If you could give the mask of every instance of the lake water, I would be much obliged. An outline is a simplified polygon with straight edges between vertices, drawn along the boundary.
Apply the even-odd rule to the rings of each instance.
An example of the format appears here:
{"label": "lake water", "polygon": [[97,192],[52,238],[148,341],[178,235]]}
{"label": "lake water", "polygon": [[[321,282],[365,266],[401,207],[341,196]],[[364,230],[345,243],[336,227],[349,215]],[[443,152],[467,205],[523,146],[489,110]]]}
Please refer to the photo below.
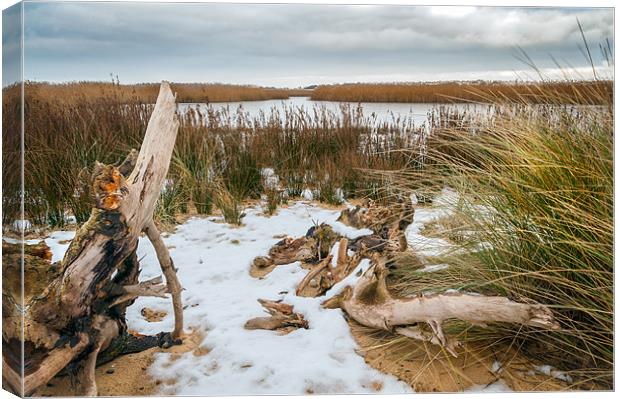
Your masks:
{"label": "lake water", "polygon": [[206,112],[208,107],[218,111],[226,110],[230,115],[234,115],[240,110],[251,118],[260,117],[262,112],[267,117],[274,109],[282,115],[288,110],[292,109],[296,111],[302,109],[312,116],[314,108],[324,109],[336,116],[341,116],[341,107],[348,107],[355,111],[359,108],[365,117],[376,123],[401,123],[405,120],[419,125],[425,122],[431,110],[437,110],[441,107],[447,107],[456,108],[461,111],[483,111],[488,109],[489,105],[472,104],[468,103],[448,104],[426,103],[396,103],[364,102],[356,103],[352,102],[318,101],[311,100],[310,97],[290,97],[289,99],[281,100],[248,101],[236,102],[188,103],[179,104],[179,111],[184,112],[191,108]]}

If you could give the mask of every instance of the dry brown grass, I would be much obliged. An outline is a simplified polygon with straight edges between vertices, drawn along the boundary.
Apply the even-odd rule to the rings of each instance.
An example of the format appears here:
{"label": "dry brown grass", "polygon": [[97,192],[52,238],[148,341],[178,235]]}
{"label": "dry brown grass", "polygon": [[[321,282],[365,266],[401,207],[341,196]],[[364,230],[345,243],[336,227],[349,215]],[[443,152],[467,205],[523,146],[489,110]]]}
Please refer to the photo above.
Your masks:
{"label": "dry brown grass", "polygon": [[562,98],[564,104],[580,104],[595,97],[587,94],[591,92],[603,92],[609,101],[613,96],[613,81],[579,81],[575,82],[567,81],[561,82],[522,83],[488,82],[394,83],[368,83],[325,85],[317,87],[313,92],[311,98],[315,100],[361,102],[391,102],[424,103],[483,102],[495,103],[499,101],[516,101],[521,103],[525,100],[534,103],[547,103],[549,98],[553,98],[555,103],[558,98]]}
{"label": "dry brown grass", "polygon": [[[58,101],[70,104],[86,101],[98,101],[102,98],[112,98],[119,102],[126,103],[154,103],[159,90],[159,83],[129,84],[122,84],[114,82],[74,82],[61,84],[39,83],[34,82],[27,85],[31,97],[45,99],[54,98]],[[184,103],[200,103],[234,101],[245,101],[279,99],[286,99],[292,96],[307,95],[307,91],[303,90],[280,89],[246,85],[236,85],[212,83],[171,83],[172,90],[177,93],[177,102]]]}

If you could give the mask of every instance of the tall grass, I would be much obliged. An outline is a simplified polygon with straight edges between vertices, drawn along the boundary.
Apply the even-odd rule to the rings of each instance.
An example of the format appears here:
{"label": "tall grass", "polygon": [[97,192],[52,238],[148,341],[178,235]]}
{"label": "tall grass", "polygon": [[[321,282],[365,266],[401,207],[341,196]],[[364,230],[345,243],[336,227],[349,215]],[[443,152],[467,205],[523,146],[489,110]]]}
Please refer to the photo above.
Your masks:
{"label": "tall grass", "polygon": [[444,290],[450,288],[483,293],[504,295],[519,301],[536,301],[550,306],[561,324],[562,330],[547,332],[531,328],[497,325],[485,330],[471,329],[463,336],[471,340],[482,339],[516,345],[539,362],[567,370],[578,384],[594,382],[596,387],[611,387],[613,383],[613,148],[613,107],[605,90],[591,90],[579,102],[603,104],[599,107],[565,107],[560,96],[555,104],[543,107],[521,106],[505,108],[490,125],[446,130],[430,143],[424,168],[403,170],[398,176],[402,187],[408,187],[412,179],[429,181],[426,187],[449,186],[458,192],[458,200],[452,218],[458,222],[459,240],[456,244],[466,251],[467,255],[452,255],[445,260],[452,266],[441,272],[421,273],[405,266],[395,277],[396,287],[408,295],[421,290]]}
{"label": "tall grass", "polygon": [[[210,213],[215,202],[215,183],[224,185],[227,192],[240,204],[246,199],[259,199],[264,190],[260,170],[272,167],[282,184],[282,188],[288,197],[299,196],[305,188],[313,191],[319,200],[335,204],[341,202],[343,196],[381,195],[377,182],[361,171],[367,168],[394,170],[406,167],[411,160],[409,153],[394,150],[411,149],[420,145],[430,130],[441,125],[441,120],[464,118],[462,111],[439,109],[431,114],[426,126],[413,124],[411,117],[382,122],[364,116],[359,107],[344,106],[337,112],[318,106],[310,110],[294,107],[274,108],[257,116],[250,115],[241,108],[234,110],[209,106],[179,106],[180,128],[169,173],[170,191],[164,192],[158,214],[172,221],[174,212],[185,212],[192,208],[201,213]],[[67,214],[74,214],[79,224],[87,219],[92,203],[90,196],[90,174],[95,161],[111,164],[121,161],[132,148],[139,148],[152,108],[150,103],[127,102],[114,91],[106,92],[99,98],[84,96],[82,101],[59,101],[50,93],[42,93],[38,84],[25,84],[25,175],[27,219],[38,225],[64,226]],[[7,127],[18,128],[19,116],[11,123],[10,115],[19,115],[19,97],[6,95],[3,107]],[[19,207],[18,189],[19,181],[6,176],[7,194],[3,198],[5,208]],[[10,223],[16,218],[15,214],[6,213],[5,223]]]}
{"label": "tall grass", "polygon": [[[312,100],[363,102],[399,102],[422,103],[451,103],[467,101],[473,101],[478,102],[486,99],[490,102],[503,101],[515,101],[520,103],[525,100],[532,103],[546,102],[548,98],[564,97],[564,104],[581,104],[585,101],[596,101],[603,104],[610,101],[613,96],[613,81],[540,82],[522,83],[489,82],[476,81],[472,82],[436,82],[414,83],[365,83],[326,85],[318,86],[311,94]],[[584,96],[584,92],[593,90],[603,94],[603,98]]]}

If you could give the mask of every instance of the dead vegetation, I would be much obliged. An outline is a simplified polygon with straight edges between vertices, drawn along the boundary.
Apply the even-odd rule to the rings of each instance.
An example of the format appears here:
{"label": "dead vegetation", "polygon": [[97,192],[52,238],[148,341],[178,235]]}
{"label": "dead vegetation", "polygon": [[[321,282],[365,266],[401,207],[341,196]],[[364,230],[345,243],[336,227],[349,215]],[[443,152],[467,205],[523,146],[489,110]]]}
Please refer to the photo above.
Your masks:
{"label": "dead vegetation", "polygon": [[[84,102],[97,102],[104,98],[127,104],[136,103],[155,104],[159,88],[159,83],[123,84],[117,81],[107,82],[93,82],[86,81],[65,83],[27,82],[28,95],[35,99],[42,99],[53,98],[65,105],[74,105]],[[238,85],[214,83],[171,83],[171,89],[177,93],[177,103],[199,103],[285,99],[295,95],[305,95],[307,91],[299,90],[271,88],[249,85]]]}
{"label": "dead vegetation", "polygon": [[367,102],[439,103],[478,102],[486,102],[495,103],[499,101],[541,103],[555,102],[560,97],[564,104],[598,104],[590,102],[584,93],[595,92],[604,92],[608,101],[613,97],[613,81],[585,81],[527,82],[515,83],[474,81],[476,82],[436,82],[414,83],[368,83],[325,85],[318,86],[312,93],[311,98],[315,100],[332,101]]}

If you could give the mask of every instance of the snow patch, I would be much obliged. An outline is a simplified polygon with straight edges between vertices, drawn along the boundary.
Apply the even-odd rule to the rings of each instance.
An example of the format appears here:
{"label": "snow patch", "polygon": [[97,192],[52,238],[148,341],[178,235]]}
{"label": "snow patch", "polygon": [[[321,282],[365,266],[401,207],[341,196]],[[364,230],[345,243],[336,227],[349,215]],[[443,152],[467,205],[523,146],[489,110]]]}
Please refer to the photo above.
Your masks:
{"label": "snow patch", "polygon": [[499,393],[514,392],[510,387],[508,387],[504,381],[500,379],[500,380],[487,385],[474,385],[464,391],[464,393],[470,392],[470,393],[474,392],[495,393]]}
{"label": "snow patch", "polygon": [[449,265],[444,263],[445,264],[427,265],[423,268],[417,271],[422,272],[434,272],[447,269],[448,267],[449,269]]}
{"label": "snow patch", "polygon": [[537,372],[545,375],[550,376],[556,379],[570,383],[574,382],[573,381],[572,377],[566,372],[558,370],[549,365],[538,365],[534,366],[534,370],[528,372],[529,375],[533,375]]}

